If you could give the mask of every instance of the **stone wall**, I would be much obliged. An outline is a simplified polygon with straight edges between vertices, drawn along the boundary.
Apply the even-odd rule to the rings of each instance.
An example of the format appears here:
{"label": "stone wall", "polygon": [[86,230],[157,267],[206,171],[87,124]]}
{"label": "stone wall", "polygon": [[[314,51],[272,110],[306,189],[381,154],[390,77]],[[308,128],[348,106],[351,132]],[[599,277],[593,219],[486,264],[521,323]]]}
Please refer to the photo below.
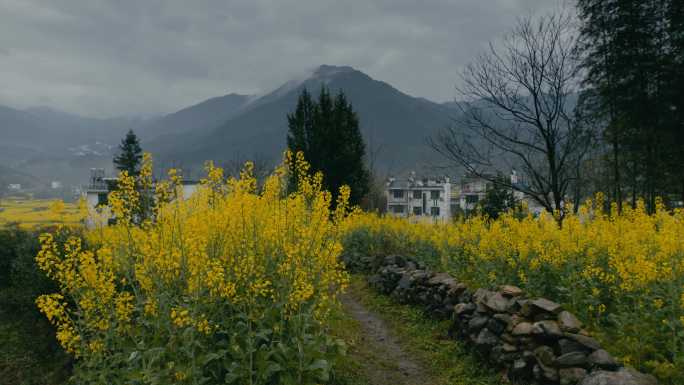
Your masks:
{"label": "stone wall", "polygon": [[373,258],[351,253],[342,256],[349,270],[367,274],[370,286],[402,303],[420,305],[432,316],[452,319],[451,337],[464,340],[494,366],[505,369],[507,376],[516,383],[600,385],[653,385],[658,384],[654,377],[623,367],[582,328],[582,324],[575,316],[553,301],[543,298],[529,298],[520,288],[513,286],[502,286],[493,291],[480,288],[473,291],[446,273],[432,272],[419,262],[400,256],[392,256]]}

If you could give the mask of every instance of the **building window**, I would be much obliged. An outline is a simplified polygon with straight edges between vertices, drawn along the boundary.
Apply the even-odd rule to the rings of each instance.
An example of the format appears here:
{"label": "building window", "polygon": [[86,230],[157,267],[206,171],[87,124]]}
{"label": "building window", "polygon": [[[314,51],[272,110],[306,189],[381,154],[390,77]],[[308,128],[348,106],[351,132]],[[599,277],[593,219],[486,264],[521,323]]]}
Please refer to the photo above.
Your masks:
{"label": "building window", "polygon": [[419,190],[414,190],[413,193],[413,199],[421,199],[422,197],[422,192]]}
{"label": "building window", "polygon": [[390,207],[390,211],[397,214],[404,213],[405,209],[405,206],[403,205],[391,205]]}
{"label": "building window", "polygon": [[450,207],[451,215],[453,216],[459,213],[460,207],[460,205],[456,204],[451,204]]}
{"label": "building window", "polygon": [[439,216],[440,214],[440,208],[438,207],[431,207],[431,209],[430,211],[432,216]]}
{"label": "building window", "polygon": [[430,192],[430,195],[432,200],[436,200],[440,198],[440,191],[438,190],[434,190]]}
{"label": "building window", "polygon": [[392,190],[393,194],[393,198],[397,199],[405,197],[404,196],[404,190]]}
{"label": "building window", "polygon": [[103,206],[108,205],[108,193],[98,193],[98,197],[97,206]]}
{"label": "building window", "polygon": [[478,196],[479,195],[466,195],[466,203],[469,204],[475,204],[479,201]]}
{"label": "building window", "polygon": [[422,208],[420,207],[413,207],[413,214],[418,216],[422,215]]}

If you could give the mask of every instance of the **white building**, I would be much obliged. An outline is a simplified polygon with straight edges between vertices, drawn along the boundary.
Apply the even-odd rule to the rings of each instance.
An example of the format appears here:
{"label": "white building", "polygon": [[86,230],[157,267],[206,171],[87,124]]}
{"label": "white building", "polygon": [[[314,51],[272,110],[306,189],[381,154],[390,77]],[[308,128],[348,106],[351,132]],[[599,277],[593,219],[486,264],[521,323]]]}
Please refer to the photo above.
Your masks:
{"label": "white building", "polygon": [[21,191],[22,188],[21,184],[9,184],[8,186],[8,190],[15,191]]}
{"label": "white building", "polygon": [[458,186],[458,190],[454,192],[453,196],[457,197],[458,206],[465,213],[471,212],[471,211],[476,209],[479,202],[484,199],[488,190],[492,188],[493,184],[488,180],[472,174],[465,174],[462,178]]}
{"label": "white building", "polygon": [[[414,172],[406,179],[389,178],[386,185],[387,213],[391,215],[405,217],[430,218],[444,220],[459,214],[468,214],[476,210],[479,203],[486,197],[487,191],[491,189],[493,185],[492,181],[493,177],[485,174],[485,178],[471,174],[464,175],[458,183],[451,183],[449,177],[416,179]],[[517,201],[525,203],[533,214],[538,215],[544,208],[524,193],[516,190],[514,194]],[[513,186],[522,184],[514,169],[509,179]]]}
{"label": "white building", "polygon": [[430,179],[428,178],[417,180],[412,172],[410,177],[404,180],[392,178],[389,179],[386,186],[387,204],[387,212],[391,215],[406,217],[429,218],[440,220],[445,220],[451,217],[451,191],[452,187],[448,177]]}
{"label": "white building", "polygon": [[[115,190],[118,178],[112,177],[106,177],[104,169],[90,169],[90,179],[89,183],[84,190],[84,194],[89,213],[98,215],[92,215],[87,224],[90,227],[96,225],[95,221],[108,221],[113,219],[110,213],[108,205],[108,198],[110,193]],[[199,181],[182,180],[183,196],[185,198],[189,197],[198,189]]]}

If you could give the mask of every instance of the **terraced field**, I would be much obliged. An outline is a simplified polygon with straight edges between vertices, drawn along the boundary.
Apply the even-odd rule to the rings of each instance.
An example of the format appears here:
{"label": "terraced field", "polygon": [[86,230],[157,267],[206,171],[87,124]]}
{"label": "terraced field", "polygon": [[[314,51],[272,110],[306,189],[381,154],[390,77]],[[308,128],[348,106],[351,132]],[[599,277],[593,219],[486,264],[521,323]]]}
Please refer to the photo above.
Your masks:
{"label": "terraced field", "polygon": [[24,228],[32,228],[49,225],[58,224],[75,224],[79,222],[79,210],[77,204],[69,203],[65,203],[61,200],[39,199],[31,199],[16,197],[9,197],[0,200],[0,228],[15,223]]}

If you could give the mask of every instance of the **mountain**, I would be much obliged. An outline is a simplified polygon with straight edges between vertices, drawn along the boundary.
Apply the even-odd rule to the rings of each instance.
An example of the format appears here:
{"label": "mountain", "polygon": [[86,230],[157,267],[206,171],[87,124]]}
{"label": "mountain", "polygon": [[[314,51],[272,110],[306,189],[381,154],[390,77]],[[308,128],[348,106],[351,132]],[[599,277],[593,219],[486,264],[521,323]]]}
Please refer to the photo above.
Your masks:
{"label": "mountain", "polygon": [[[294,110],[299,95],[305,87],[316,97],[324,84],[333,94],[343,90],[359,115],[361,128],[367,143],[368,153],[372,153],[379,171],[396,172],[419,167],[436,159],[435,155],[425,144],[425,139],[436,131],[451,123],[455,110],[449,105],[444,105],[406,94],[351,67],[322,65],[305,76],[289,81],[272,91],[258,97],[233,93],[209,99],[161,117],[146,119],[125,117],[105,119],[84,117],[59,111],[46,107],[40,107],[23,110],[0,106],[0,165],[34,177],[44,183],[60,179],[65,185],[86,183],[90,167],[103,167],[112,172],[112,157],[120,140],[128,129],[133,129],[139,135],[143,149],[155,153],[157,167],[173,164],[191,172],[199,169],[205,160],[214,160],[220,163],[234,163],[236,159],[257,159],[278,163],[285,148],[287,129],[287,114]],[[4,172],[14,178],[19,178],[16,173]]]}
{"label": "mountain", "polygon": [[169,138],[182,133],[190,133],[194,134],[206,132],[226,121],[232,117],[250,100],[250,96],[232,93],[227,95],[212,98],[154,120],[140,128],[140,135],[143,140],[155,138],[158,142],[160,137],[165,137]]}
{"label": "mountain", "polygon": [[299,95],[305,87],[316,97],[323,84],[333,93],[343,90],[359,115],[361,129],[366,139],[368,151],[377,152],[377,163],[381,168],[397,170],[416,167],[421,164],[435,159],[434,155],[425,144],[425,138],[449,124],[454,111],[446,106],[406,94],[384,82],[376,80],[351,67],[322,65],[304,79],[290,81],[270,93],[242,105],[231,118],[205,132],[181,132],[158,142],[152,141],[151,145],[165,161],[176,161],[186,165],[198,165],[209,159],[220,162],[236,158],[236,154],[246,157],[265,157],[275,160],[279,159],[285,147],[287,128],[286,115],[294,110]]}
{"label": "mountain", "polygon": [[[90,167],[111,167],[113,151],[128,128],[136,129],[144,123],[144,119],[123,117],[103,119],[84,117],[59,111],[46,107],[36,107],[22,110],[0,105],[0,166],[2,166],[2,184],[17,183],[39,188],[54,180],[62,181],[66,185],[85,183]],[[33,183],[26,183],[28,176]]]}
{"label": "mountain", "polygon": [[9,184],[20,184],[24,188],[33,188],[40,185],[40,181],[35,177],[31,175],[25,173],[2,165],[0,165],[0,195]]}

